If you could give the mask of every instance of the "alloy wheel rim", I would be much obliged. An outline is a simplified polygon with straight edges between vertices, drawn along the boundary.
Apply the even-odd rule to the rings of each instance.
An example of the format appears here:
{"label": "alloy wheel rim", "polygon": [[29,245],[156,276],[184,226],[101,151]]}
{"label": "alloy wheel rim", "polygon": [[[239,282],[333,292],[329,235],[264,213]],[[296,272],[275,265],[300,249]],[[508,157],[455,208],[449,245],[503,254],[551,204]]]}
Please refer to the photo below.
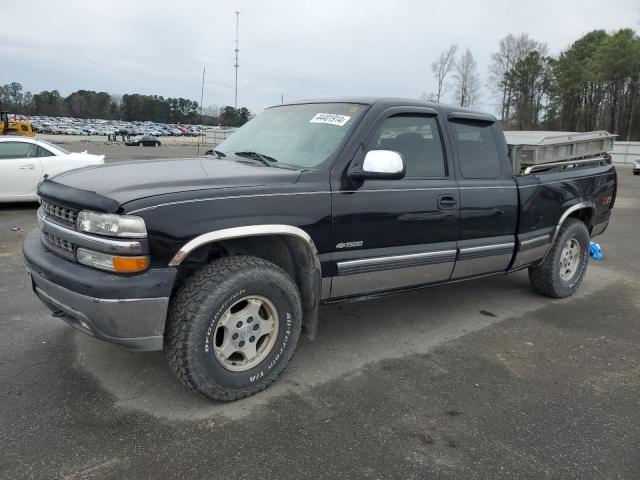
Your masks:
{"label": "alloy wheel rim", "polygon": [[274,347],[278,335],[279,323],[278,314],[274,304],[264,296],[256,295],[249,295],[238,300],[231,305],[220,318],[212,335],[211,341],[216,359],[225,369],[236,372],[249,370],[262,362]]}
{"label": "alloy wheel rim", "polygon": [[559,261],[560,265],[560,276],[563,281],[570,281],[577,273],[580,262],[581,251],[579,243],[575,238],[570,238],[565,244],[561,252]]}

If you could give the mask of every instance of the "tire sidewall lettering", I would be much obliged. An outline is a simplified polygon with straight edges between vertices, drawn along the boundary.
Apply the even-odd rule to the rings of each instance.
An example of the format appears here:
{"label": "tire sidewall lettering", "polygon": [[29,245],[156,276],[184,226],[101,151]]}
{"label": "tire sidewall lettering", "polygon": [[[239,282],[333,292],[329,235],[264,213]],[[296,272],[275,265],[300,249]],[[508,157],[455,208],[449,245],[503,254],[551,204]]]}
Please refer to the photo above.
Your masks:
{"label": "tire sidewall lettering", "polygon": [[[209,365],[208,369],[212,369],[211,373],[217,371],[216,376],[220,375],[235,377],[234,381],[238,386],[256,383],[268,376],[277,375],[284,360],[289,358],[294,330],[294,321],[296,309],[291,304],[285,291],[275,290],[266,290],[262,287],[248,285],[244,288],[238,289],[232,294],[226,296],[224,302],[215,309],[215,313],[211,316],[204,334],[202,352],[205,365]],[[218,361],[213,351],[216,327],[220,319],[231,305],[244,296],[253,294],[262,295],[273,302],[278,312],[279,328],[278,338],[272,350],[262,362],[249,370],[237,372],[226,370]]]}
{"label": "tire sidewall lettering", "polygon": [[[276,366],[278,361],[283,355],[287,347],[290,335],[291,335],[291,320],[292,316],[290,312],[285,312],[286,323],[286,327],[280,348],[278,352],[268,364],[267,364],[266,368],[269,372]],[[260,370],[257,374],[253,375],[248,379],[252,382],[264,376],[265,373],[264,370]]]}

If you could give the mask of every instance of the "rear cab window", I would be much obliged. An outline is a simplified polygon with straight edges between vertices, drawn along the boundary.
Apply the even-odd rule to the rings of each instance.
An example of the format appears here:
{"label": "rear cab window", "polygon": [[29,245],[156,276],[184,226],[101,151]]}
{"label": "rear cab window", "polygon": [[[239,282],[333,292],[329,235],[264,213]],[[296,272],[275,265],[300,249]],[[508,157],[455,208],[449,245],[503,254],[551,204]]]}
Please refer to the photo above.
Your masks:
{"label": "rear cab window", "polygon": [[494,135],[492,123],[485,122],[454,120],[449,123],[457,147],[460,172],[465,179],[495,179],[501,176],[501,163],[499,149]]}

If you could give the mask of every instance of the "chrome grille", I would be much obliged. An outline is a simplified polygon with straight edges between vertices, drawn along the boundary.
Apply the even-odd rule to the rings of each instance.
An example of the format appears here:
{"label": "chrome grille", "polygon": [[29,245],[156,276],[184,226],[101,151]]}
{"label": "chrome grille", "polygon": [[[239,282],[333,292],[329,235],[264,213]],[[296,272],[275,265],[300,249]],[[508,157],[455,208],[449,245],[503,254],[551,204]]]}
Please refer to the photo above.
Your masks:
{"label": "chrome grille", "polygon": [[56,253],[69,259],[75,259],[75,251],[76,245],[73,243],[66,240],[50,234],[46,232],[42,232],[42,237],[46,246],[48,247]]}
{"label": "chrome grille", "polygon": [[71,224],[75,227],[78,211],[79,210],[61,206],[46,200],[42,199],[41,204],[43,211],[49,216],[54,217],[54,219],[62,220],[64,222]]}

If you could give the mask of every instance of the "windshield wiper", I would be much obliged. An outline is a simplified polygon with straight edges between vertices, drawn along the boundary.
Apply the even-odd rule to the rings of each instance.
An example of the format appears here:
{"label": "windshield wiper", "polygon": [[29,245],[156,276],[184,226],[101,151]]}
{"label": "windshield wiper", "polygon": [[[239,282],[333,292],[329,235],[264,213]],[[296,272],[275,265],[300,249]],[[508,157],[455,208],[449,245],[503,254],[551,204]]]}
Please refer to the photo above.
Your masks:
{"label": "windshield wiper", "polygon": [[233,153],[237,156],[244,157],[261,161],[264,164],[268,166],[277,161],[276,159],[270,156],[253,151],[241,151]]}

